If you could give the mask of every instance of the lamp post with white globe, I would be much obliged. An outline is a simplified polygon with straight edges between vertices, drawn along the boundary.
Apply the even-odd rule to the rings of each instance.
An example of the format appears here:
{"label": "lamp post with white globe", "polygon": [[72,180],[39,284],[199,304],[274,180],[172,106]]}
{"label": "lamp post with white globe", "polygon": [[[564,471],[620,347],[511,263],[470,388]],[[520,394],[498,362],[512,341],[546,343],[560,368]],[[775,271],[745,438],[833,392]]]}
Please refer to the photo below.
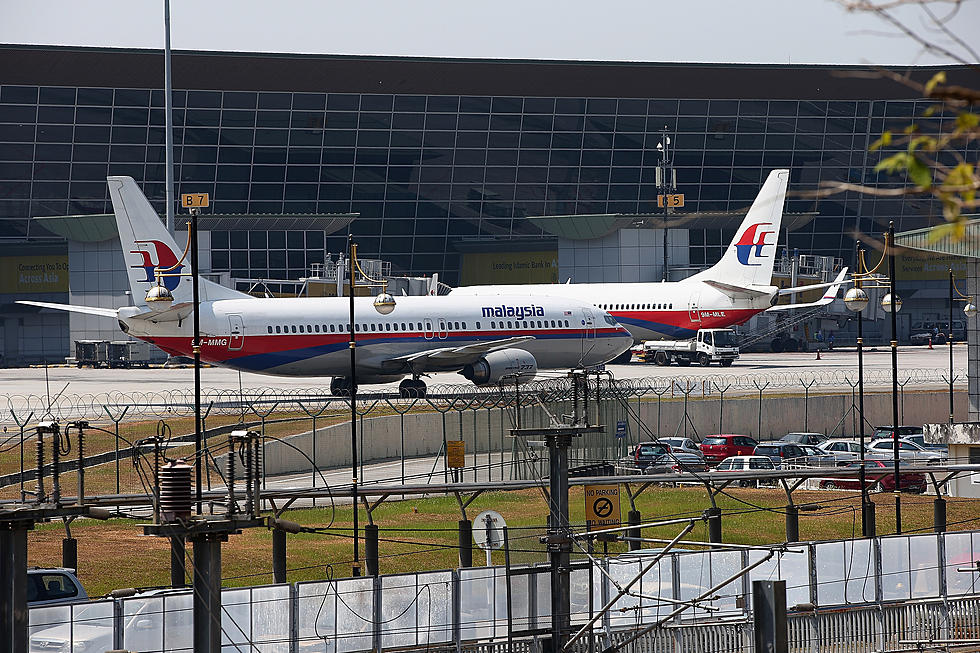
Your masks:
{"label": "lamp post with white globe", "polygon": [[884,310],[890,314],[891,336],[892,388],[893,446],[894,480],[895,515],[896,519],[896,534],[902,534],[899,461],[899,419],[897,371],[898,366],[897,345],[897,314],[903,303],[896,290],[895,250],[894,242],[895,236],[894,223],[890,221],[885,246],[889,263],[889,293],[882,298],[881,305]]}
{"label": "lamp post with white globe", "polygon": [[855,277],[855,286],[847,291],[844,298],[845,308],[857,314],[858,323],[857,332],[859,418],[859,437],[860,457],[859,480],[861,491],[862,517],[862,536],[867,537],[875,537],[875,504],[869,501],[866,484],[865,422],[864,401],[863,334],[863,310],[869,305],[869,298],[867,294],[862,288],[862,280],[863,250],[858,250],[858,273]]}
{"label": "lamp post with white globe", "polygon": [[[357,390],[356,371],[356,332],[354,311],[355,303],[356,272],[360,271],[367,285],[380,285],[383,291],[375,298],[373,305],[379,314],[388,315],[394,310],[396,303],[393,297],[386,292],[386,281],[369,279],[360,268],[357,257],[357,246],[353,240],[353,234],[348,234],[349,292],[349,327],[350,373],[349,380],[351,448],[353,535],[353,555],[352,572],[353,576],[361,576],[359,556],[358,493],[358,463],[356,394]],[[369,574],[371,570],[371,559],[369,555]]]}

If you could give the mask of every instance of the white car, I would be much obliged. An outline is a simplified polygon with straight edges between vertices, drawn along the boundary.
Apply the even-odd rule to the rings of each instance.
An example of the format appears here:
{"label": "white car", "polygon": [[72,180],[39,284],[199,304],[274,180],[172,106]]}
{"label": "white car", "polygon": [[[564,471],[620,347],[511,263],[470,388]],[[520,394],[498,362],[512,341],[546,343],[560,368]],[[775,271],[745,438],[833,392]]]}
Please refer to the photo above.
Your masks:
{"label": "white car", "polygon": [[[767,456],[748,455],[746,456],[732,456],[722,460],[713,471],[720,472],[745,471],[771,471],[777,469],[771,458]],[[758,484],[753,480],[744,479],[739,481],[738,485],[742,487],[754,487]]]}
{"label": "white car", "polygon": [[703,462],[704,456],[699,447],[694,441],[689,438],[679,437],[661,437],[656,441],[669,445],[672,452],[679,453],[689,453],[698,456]]}
{"label": "white car", "polygon": [[[927,449],[910,440],[904,439],[898,439],[900,459],[913,463],[936,464],[947,461],[947,456],[941,452]],[[872,442],[869,446],[869,452],[877,459],[892,458],[894,454],[894,440],[890,438],[884,438]]]}

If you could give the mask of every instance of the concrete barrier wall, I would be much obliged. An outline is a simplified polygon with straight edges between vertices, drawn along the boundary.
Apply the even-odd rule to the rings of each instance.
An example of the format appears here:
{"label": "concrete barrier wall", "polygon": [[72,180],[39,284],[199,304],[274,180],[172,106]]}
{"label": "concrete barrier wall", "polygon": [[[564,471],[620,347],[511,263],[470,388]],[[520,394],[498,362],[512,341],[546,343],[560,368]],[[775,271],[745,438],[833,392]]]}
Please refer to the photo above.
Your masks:
{"label": "concrete barrier wall", "polygon": [[[619,401],[603,401],[600,420],[606,427],[605,434],[577,439],[572,457],[584,461],[614,459],[623,454],[629,443],[674,435],[703,436],[721,432],[744,434],[760,439],[760,403],[758,397],[742,396],[735,398],[693,398],[688,401],[686,421],[683,399],[629,399],[629,410]],[[510,451],[514,444],[509,432],[513,425],[513,410],[484,409],[467,411],[429,412],[361,418],[358,422],[358,448],[362,463],[439,454],[445,440],[464,440],[468,465],[474,464],[471,455],[495,451]],[[804,430],[847,437],[858,433],[857,411],[850,412],[851,392],[844,395],[811,395],[806,403],[802,396],[764,396],[761,403],[762,417],[761,439],[779,438],[785,433]],[[321,469],[351,465],[350,424],[344,423],[317,429],[315,439],[311,432],[286,438],[290,446],[272,441],[265,446],[265,471],[270,476],[311,470],[310,456]],[[941,391],[908,391],[900,400],[900,422],[907,425],[948,421],[948,394]],[[872,426],[892,423],[891,394],[865,393],[865,413]],[[522,410],[523,426],[547,426],[551,417],[536,405]],[[954,393],[956,420],[966,420],[967,392]],[[616,423],[626,422],[628,436],[620,440],[615,439]],[[570,405],[548,408],[555,413],[571,413]]]}

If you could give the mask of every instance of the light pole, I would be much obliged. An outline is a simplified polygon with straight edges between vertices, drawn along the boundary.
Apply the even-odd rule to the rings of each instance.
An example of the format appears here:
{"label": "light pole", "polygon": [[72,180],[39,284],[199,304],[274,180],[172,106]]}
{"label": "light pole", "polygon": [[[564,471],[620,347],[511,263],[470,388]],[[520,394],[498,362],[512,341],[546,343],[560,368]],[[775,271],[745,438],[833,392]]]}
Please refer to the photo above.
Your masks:
{"label": "light pole", "polygon": [[[357,391],[356,368],[355,303],[355,272],[360,269],[357,258],[357,247],[353,240],[353,234],[349,232],[348,239],[349,292],[349,340],[350,362],[349,388],[351,428],[351,448],[353,535],[353,551],[352,576],[360,576],[358,506],[358,460],[356,395]],[[366,285],[382,285],[382,292],[375,298],[373,305],[379,314],[388,315],[393,311],[396,305],[394,298],[385,291],[385,281],[369,279],[361,270],[362,277],[366,278]]]}
{"label": "light pole", "polygon": [[863,249],[858,249],[858,273],[855,277],[855,286],[845,294],[844,301],[846,308],[856,313],[858,322],[857,334],[859,413],[859,438],[860,456],[859,480],[861,491],[862,517],[862,533],[864,537],[875,537],[875,519],[874,514],[875,504],[868,499],[866,480],[865,423],[864,401],[863,336],[863,310],[869,305],[869,297],[862,287],[861,275],[863,271]]}
{"label": "light pole", "polygon": [[954,403],[953,354],[953,329],[952,324],[953,320],[954,292],[954,277],[951,265],[949,268],[949,316],[947,337],[949,352],[949,424],[954,424]]}
{"label": "light pole", "polygon": [[671,141],[667,133],[666,124],[662,132],[662,139],[656,146],[661,155],[660,179],[658,184],[663,207],[663,281],[669,281],[668,253],[668,234],[667,227],[669,200],[669,194],[672,188],[672,165],[670,145]]}
{"label": "light pole", "polygon": [[902,305],[902,300],[897,296],[896,287],[895,254],[894,239],[894,223],[890,221],[885,246],[888,257],[889,267],[889,293],[881,300],[881,306],[885,311],[890,313],[891,335],[892,393],[893,439],[894,487],[896,527],[896,534],[902,534],[899,461],[900,463],[898,430],[899,424],[898,389],[897,376],[898,369],[897,342],[897,314]]}

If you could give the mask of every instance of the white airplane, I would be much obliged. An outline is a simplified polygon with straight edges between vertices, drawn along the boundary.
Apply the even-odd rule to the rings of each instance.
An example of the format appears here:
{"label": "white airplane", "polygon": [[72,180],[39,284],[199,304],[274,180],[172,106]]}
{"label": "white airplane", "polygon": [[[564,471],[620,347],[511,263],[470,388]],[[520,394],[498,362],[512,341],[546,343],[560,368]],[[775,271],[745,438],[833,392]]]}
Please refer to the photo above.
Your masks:
{"label": "white airplane", "polygon": [[[424,396],[427,387],[420,377],[430,372],[455,370],[477,385],[494,384],[518,377],[531,378],[541,369],[584,367],[606,363],[632,346],[631,334],[606,312],[580,300],[518,295],[488,298],[467,296],[442,297],[400,296],[390,314],[380,315],[371,297],[355,298],[356,379],[358,384],[384,383],[404,379],[399,387],[403,396]],[[287,376],[332,376],[331,391],[339,395],[350,393],[349,297],[305,298],[256,298],[200,278],[201,359],[207,362],[244,371]],[[164,276],[159,279],[173,295],[172,305],[146,301],[147,290],[156,285],[156,271],[172,268],[174,273],[190,272],[189,262],[177,260],[180,250],[132,177],[107,177],[123,253],[127,261],[131,295],[136,306],[111,309],[28,301],[18,303],[116,318],[122,330],[173,355],[192,356],[192,280],[186,276]]]}
{"label": "white airplane", "polygon": [[[449,296],[491,296],[497,294],[527,293],[539,297],[563,296],[586,301],[610,313],[630,331],[636,341],[692,338],[698,329],[723,328],[741,324],[762,311],[780,311],[824,305],[833,302],[848,270],[842,270],[833,282],[781,289],[771,283],[789,171],[782,169],[771,172],[721,260],[710,268],[678,282],[601,283],[474,286],[454,288]],[[808,303],[775,305],[780,296],[821,288],[827,289],[821,299]]]}

